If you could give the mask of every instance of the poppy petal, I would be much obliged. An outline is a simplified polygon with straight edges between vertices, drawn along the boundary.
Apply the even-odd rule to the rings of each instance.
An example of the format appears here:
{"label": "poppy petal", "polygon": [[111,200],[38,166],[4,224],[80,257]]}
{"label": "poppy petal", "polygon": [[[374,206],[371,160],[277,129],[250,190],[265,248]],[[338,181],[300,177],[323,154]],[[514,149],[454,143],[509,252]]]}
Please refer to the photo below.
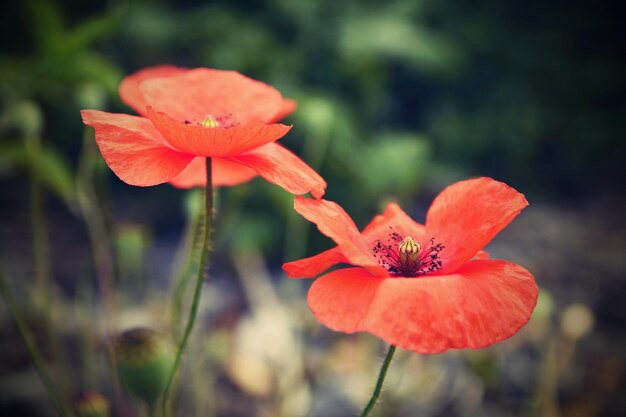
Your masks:
{"label": "poppy petal", "polygon": [[140,89],[148,105],[180,121],[189,120],[201,121],[210,115],[215,118],[229,116],[242,124],[271,122],[284,107],[284,99],[276,89],[262,82],[254,80],[244,76],[238,72],[203,68],[197,68],[172,77],[147,80],[141,83]]}
{"label": "poppy petal", "polygon": [[292,278],[311,278],[316,276],[333,266],[339,263],[349,263],[349,262],[338,247],[335,247],[310,257],[290,262],[283,264],[283,269],[288,276]]}
{"label": "poppy petal", "polygon": [[[392,228],[405,236],[411,236],[417,239],[421,238],[424,232],[424,226],[415,222],[395,203],[389,203],[382,214],[375,216],[373,220],[365,227],[361,233],[365,240],[368,244],[378,239],[383,240],[387,238],[392,226]],[[289,277],[295,278],[300,277],[308,278],[316,276],[325,270],[338,263],[350,263],[338,247],[331,249],[314,256],[284,264],[283,268]]]}
{"label": "poppy petal", "polygon": [[269,143],[244,154],[233,156],[226,159],[247,166],[255,171],[266,180],[281,187],[291,193],[296,194],[304,194],[309,192],[316,198],[320,198],[324,195],[327,185],[324,179],[293,153],[277,143]]}
{"label": "poppy petal", "polygon": [[392,229],[402,235],[403,237],[410,236],[415,239],[419,240],[424,236],[425,230],[424,226],[416,222],[412,219],[402,210],[398,204],[394,203],[389,203],[382,214],[375,216],[373,220],[363,229],[362,233],[364,237],[371,241],[378,239],[385,240]]}
{"label": "poppy petal", "polygon": [[93,110],[82,110],[81,114],[84,123],[95,128],[95,137],[100,150],[107,164],[121,180],[131,185],[142,186],[149,186],[164,183],[179,174],[192,160],[193,156],[180,153],[172,149],[148,119],[124,114],[116,114]]}
{"label": "poppy petal", "polygon": [[[258,175],[255,171],[245,166],[220,158],[212,158],[212,182],[214,187],[225,186],[232,186],[244,183],[250,180]],[[206,184],[206,170],[205,157],[195,157],[189,165],[178,175],[168,182],[178,188],[204,187]]]}
{"label": "poppy petal", "polygon": [[282,103],[281,107],[277,114],[276,113],[268,123],[274,123],[282,119],[295,111],[297,107],[296,101],[291,99],[284,99]]}
{"label": "poppy petal", "polygon": [[310,288],[307,297],[308,304],[313,313],[321,323],[333,330],[349,333],[367,331],[367,320],[370,308],[376,296],[378,289],[384,281],[392,278],[377,277],[363,268],[358,267],[334,270],[316,279]]}
{"label": "poppy petal", "polygon": [[161,112],[156,112],[149,106],[146,110],[151,121],[172,146],[182,152],[198,156],[231,156],[240,154],[277,140],[285,135],[292,127],[281,124],[263,124],[259,123],[244,125],[240,125],[228,128],[213,128],[179,122]]}
{"label": "poppy petal", "polygon": [[455,183],[442,191],[436,198],[428,211],[426,220],[427,238],[433,237],[436,243],[441,243],[446,247],[439,255],[444,266],[438,274],[444,274],[453,272],[470,259],[490,242],[492,238],[511,222],[528,204],[524,196],[508,185],[489,178],[479,178]]}
{"label": "poppy petal", "polygon": [[373,273],[379,275],[386,275],[387,271],[381,267],[374,257],[368,244],[359,232],[353,221],[343,209],[337,204],[333,202],[325,200],[317,200],[296,196],[294,202],[294,207],[296,211],[308,220],[316,224],[321,233],[332,239],[337,244],[340,251],[349,263],[353,265],[363,266]]}
{"label": "poppy petal", "polygon": [[472,348],[481,348],[503,340],[515,334],[529,319],[536,304],[538,289],[532,275],[524,267],[505,261],[480,260],[467,263],[456,274],[423,278],[378,278],[361,268],[340,269],[318,278],[313,284],[308,295],[308,303],[316,317],[329,328],[347,333],[367,331],[398,347],[420,353],[439,353],[449,349]]}
{"label": "poppy petal", "polygon": [[181,74],[190,70],[170,65],[169,65],[163,65],[146,68],[138,71],[124,78],[120,84],[119,89],[119,93],[121,100],[141,115],[145,117],[147,104],[142,93],[139,88],[140,83],[146,80],[154,78],[163,78]]}

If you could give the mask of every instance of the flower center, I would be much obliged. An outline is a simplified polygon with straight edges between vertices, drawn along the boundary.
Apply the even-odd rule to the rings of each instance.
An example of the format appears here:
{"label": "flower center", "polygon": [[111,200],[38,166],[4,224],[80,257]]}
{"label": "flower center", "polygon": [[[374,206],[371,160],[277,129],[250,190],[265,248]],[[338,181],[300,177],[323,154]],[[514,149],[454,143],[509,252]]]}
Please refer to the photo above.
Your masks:
{"label": "flower center", "polygon": [[239,125],[239,122],[234,118],[232,114],[229,114],[221,116],[215,116],[208,114],[205,118],[199,121],[197,120],[191,120],[187,119],[183,122],[188,125],[193,124],[208,128],[215,128],[219,127],[224,128],[228,128],[233,127]]}
{"label": "flower center", "polygon": [[374,254],[381,266],[387,270],[392,276],[412,277],[427,274],[439,270],[442,266],[442,262],[439,258],[439,252],[445,248],[441,243],[435,244],[435,238],[429,239],[422,250],[422,245],[409,236],[403,237],[392,229],[386,242],[376,239],[373,249]]}
{"label": "flower center", "polygon": [[209,114],[206,118],[199,123],[200,126],[211,128],[215,128],[220,126],[220,123],[214,118],[210,115]]}

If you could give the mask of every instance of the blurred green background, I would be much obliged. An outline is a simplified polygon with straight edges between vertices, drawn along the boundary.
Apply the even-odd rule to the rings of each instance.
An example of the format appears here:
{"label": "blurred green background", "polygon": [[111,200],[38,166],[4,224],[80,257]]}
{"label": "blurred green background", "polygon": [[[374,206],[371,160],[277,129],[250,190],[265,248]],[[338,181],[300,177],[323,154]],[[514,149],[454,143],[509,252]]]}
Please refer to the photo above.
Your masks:
{"label": "blurred green background", "polygon": [[[126,186],[107,169],[78,113],[83,107],[129,113],[116,91],[122,77],[140,68],[164,63],[232,69],[273,85],[298,102],[298,110],[286,120],[295,127],[283,141],[329,182],[326,198],[339,202],[361,227],[390,200],[397,201],[420,222],[433,197],[448,183],[474,176],[492,176],[524,192],[532,205],[488,248],[494,256],[521,263],[534,273],[543,293],[529,328],[502,345],[481,351],[425,357],[403,353],[388,387],[380,416],[617,416],[626,409],[622,387],[626,370],[625,307],[626,199],[624,195],[626,114],[623,11],[616,5],[579,1],[480,2],[392,0],[384,2],[350,0],[148,1],[9,0],[0,4],[0,261],[3,272],[66,398],[87,389],[115,396],[105,355],[106,312],[116,311],[115,329],[135,325],[170,326],[162,311],[177,277],[186,274],[199,194],[166,186],[143,188]],[[189,363],[181,387],[181,415],[226,416],[355,416],[373,384],[380,344],[374,337],[336,335],[317,324],[303,301],[308,282],[289,281],[281,274],[280,264],[330,247],[329,241],[291,210],[292,195],[259,179],[219,193],[214,263],[204,296],[203,319],[191,353],[207,371]],[[13,322],[2,305],[0,415],[54,416]],[[113,293],[111,310],[101,301],[107,286]],[[276,346],[256,345],[267,336],[285,342]],[[133,415],[133,411],[117,404],[114,415]]]}

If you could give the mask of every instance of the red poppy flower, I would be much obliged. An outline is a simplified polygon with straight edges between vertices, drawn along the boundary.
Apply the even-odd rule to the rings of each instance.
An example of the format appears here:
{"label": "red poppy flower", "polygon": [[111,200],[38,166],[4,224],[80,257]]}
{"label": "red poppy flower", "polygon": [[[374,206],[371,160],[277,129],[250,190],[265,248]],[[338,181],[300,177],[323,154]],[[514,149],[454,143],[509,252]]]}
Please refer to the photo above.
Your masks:
{"label": "red poppy flower", "polygon": [[524,268],[511,262],[490,259],[481,249],[528,205],[524,196],[505,184],[488,178],[480,178],[456,183],[446,188],[434,201],[427,214],[425,225],[417,224],[395,204],[390,204],[361,233],[342,208],[333,202],[295,197],[295,209],[337,243],[336,247],[309,258],[287,263],[282,267],[290,277],[313,277],[335,264],[346,263],[357,267],[337,269],[318,278],[309,289],[308,303],[316,317],[330,329],[349,333],[361,331],[369,332],[396,346],[421,353],[438,353],[454,348],[482,348],[512,336],[528,321],[536,303],[538,289],[532,275]]}
{"label": "red poppy flower", "polygon": [[292,127],[274,122],[295,110],[295,101],[283,98],[273,87],[246,77],[236,72],[202,68],[190,70],[171,66],[159,66],[142,70],[124,79],[120,86],[120,98],[139,113],[140,117],[123,114],[115,114],[94,110],[81,110],[84,123],[95,128],[98,146],[108,165],[120,179],[131,185],[149,186],[167,182],[182,188],[205,185],[204,158],[211,157],[213,164],[213,185],[228,186],[242,183],[258,175],[294,194],[312,193],[317,199],[324,194],[326,183],[320,176],[295,155],[275,142],[286,134]]}

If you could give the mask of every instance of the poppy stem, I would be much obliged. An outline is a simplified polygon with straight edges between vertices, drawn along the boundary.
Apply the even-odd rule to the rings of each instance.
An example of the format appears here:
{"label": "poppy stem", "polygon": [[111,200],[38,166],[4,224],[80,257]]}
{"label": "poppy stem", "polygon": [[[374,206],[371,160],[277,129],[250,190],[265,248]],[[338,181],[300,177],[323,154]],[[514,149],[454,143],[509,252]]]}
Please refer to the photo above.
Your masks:
{"label": "poppy stem", "polygon": [[173,381],[180,366],[181,360],[196,320],[199,307],[202,288],[208,263],[209,253],[211,246],[213,203],[212,168],[211,157],[206,157],[206,175],[207,181],[205,191],[205,218],[202,250],[200,254],[200,260],[196,278],[191,308],[189,314],[186,326],[176,354],[174,364],[172,368],[162,397],[161,406],[163,417],[167,417],[169,414],[167,409],[168,403],[168,397]]}
{"label": "poppy stem", "polygon": [[[171,328],[174,336],[174,340],[178,341],[181,336],[181,317],[183,306],[183,299],[194,272],[195,261],[199,256],[199,250],[202,250],[202,243],[204,227],[205,227],[203,214],[200,207],[196,210],[192,208],[189,210],[185,236],[178,249],[175,260],[176,270],[172,272],[174,284],[171,319]],[[189,206],[195,206],[197,198],[198,205],[201,205],[202,194],[197,196],[195,192],[189,195],[192,202]]]}
{"label": "poppy stem", "polygon": [[68,405],[64,402],[63,395],[59,392],[57,380],[56,382],[51,374],[44,358],[38,346],[34,336],[19,308],[17,303],[7,285],[0,270],[0,294],[5,302],[10,314],[12,315],[18,330],[23,340],[30,355],[36,370],[45,389],[59,416],[64,417],[71,417],[72,415]]}
{"label": "poppy stem", "polygon": [[374,407],[377,401],[382,389],[386,374],[391,362],[396,349],[395,345],[390,345],[389,349],[385,358],[379,374],[375,388],[370,400],[361,415],[361,417],[367,417],[370,413]]}
{"label": "poppy stem", "polygon": [[157,417],[157,410],[158,408],[157,403],[149,403],[147,406],[147,417]]}
{"label": "poppy stem", "polygon": [[95,269],[98,288],[102,297],[102,303],[104,311],[103,318],[107,342],[107,348],[112,375],[115,400],[120,416],[125,417],[130,415],[129,407],[125,400],[117,371],[114,344],[114,330],[117,314],[117,304],[115,286],[116,281],[114,260],[108,242],[110,242],[110,233],[107,228],[100,200],[96,191],[95,170],[94,161],[99,160],[98,153],[92,130],[84,128],[83,143],[76,178],[76,190],[78,206],[84,221],[87,227]]}

